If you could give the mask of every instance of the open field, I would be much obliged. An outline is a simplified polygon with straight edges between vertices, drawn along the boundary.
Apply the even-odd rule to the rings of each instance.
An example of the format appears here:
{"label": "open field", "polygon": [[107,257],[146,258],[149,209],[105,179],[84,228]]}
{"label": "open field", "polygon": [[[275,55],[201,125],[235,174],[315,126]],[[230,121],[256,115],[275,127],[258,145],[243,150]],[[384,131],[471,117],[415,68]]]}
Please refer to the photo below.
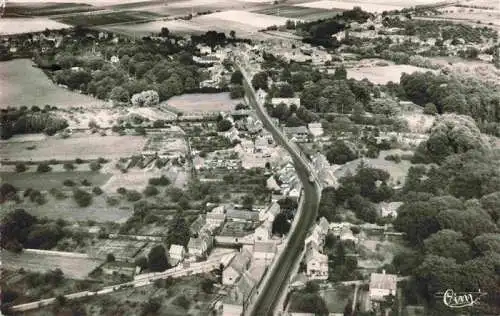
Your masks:
{"label": "open field", "polygon": [[2,264],[6,268],[10,268],[16,270],[23,268],[26,270],[44,273],[48,270],[53,270],[59,267],[63,272],[65,277],[76,279],[85,279],[89,273],[99,266],[102,262],[97,260],[86,258],[71,257],[58,255],[47,254],[28,252],[24,251],[20,253],[15,253],[8,251],[2,251]]}
{"label": "open field", "polygon": [[320,1],[302,4],[298,4],[295,6],[303,7],[323,9],[329,9],[350,10],[356,7],[361,7],[362,10],[370,12],[380,12],[394,10],[399,10],[403,8],[402,6],[387,5],[381,4],[364,3],[358,2],[350,2],[336,1],[324,0]]}
{"label": "open field", "polygon": [[500,10],[500,2],[496,0],[468,0],[464,1],[461,1],[460,4],[464,6],[467,6],[480,8],[491,9]]}
{"label": "open field", "polygon": [[236,105],[241,100],[233,100],[229,98],[229,93],[215,93],[211,94],[186,94],[179,96],[171,97],[167,102],[168,105],[178,109],[184,112],[210,112],[229,111],[233,111]]}
{"label": "open field", "polygon": [[334,10],[330,10],[318,8],[312,8],[284,5],[286,6],[276,6],[268,8],[258,10],[252,12],[274,16],[284,17],[289,18],[294,18],[309,21],[331,18],[339,14],[341,12]]}
{"label": "open field", "polygon": [[[142,2],[148,2],[148,0],[50,0],[51,3],[75,3],[91,5],[96,6],[114,5],[119,4],[133,3]],[[36,0],[12,0],[8,2],[17,3],[35,3],[38,1]]]}
{"label": "open field", "polygon": [[199,12],[233,10],[248,10],[252,8],[262,7],[262,3],[254,3],[246,1],[222,0],[184,0],[182,1],[170,1],[159,4],[147,5],[133,8],[136,10],[146,11],[164,15],[187,15],[195,12]]}
{"label": "open field", "polygon": [[35,16],[45,16],[59,14],[63,14],[83,12],[95,10],[95,7],[90,6],[90,5],[74,3],[30,3],[18,3],[10,1],[8,5],[6,6],[5,17]]}
{"label": "open field", "polygon": [[[0,156],[3,160],[20,161],[45,161],[53,159],[65,161],[72,160],[77,158],[86,159],[96,159],[100,157],[107,158],[117,158],[130,156],[140,153],[143,147],[146,142],[146,138],[139,136],[106,136],[84,135],[75,135],[66,139],[51,137],[41,142],[9,142],[0,144]],[[30,149],[32,146],[36,148]]]}
{"label": "open field", "polygon": [[122,11],[118,12],[109,12],[96,14],[92,13],[88,14],[82,14],[65,16],[56,20],[66,24],[72,25],[93,26],[105,25],[110,24],[129,23],[133,24],[135,22],[154,19],[163,16],[156,13],[151,12],[129,11]]}
{"label": "open field", "polygon": [[54,172],[42,173],[26,172],[22,173],[6,172],[0,172],[0,182],[6,182],[21,190],[24,190],[30,188],[43,191],[52,189],[53,188],[59,188],[63,187],[63,182],[68,179],[79,182],[85,179],[89,181],[94,186],[101,186],[107,182],[111,176],[110,174],[105,174],[97,172],[87,171],[78,171],[72,172]]}
{"label": "open field", "polygon": [[33,32],[37,32],[45,30],[46,28],[55,30],[56,29],[63,29],[71,26],[45,18],[40,17],[38,18],[0,18],[0,35],[8,35],[24,33]]}
{"label": "open field", "polygon": [[[41,69],[32,66],[31,60],[25,59],[17,59],[0,63],[0,108],[5,108],[8,106],[16,107],[37,105],[38,106],[43,106],[47,104],[63,108],[80,106],[85,107],[92,107],[103,106],[105,102],[91,97],[73,92],[58,86],[51,82]],[[4,29],[2,26],[4,19],[0,19],[0,34]]]}
{"label": "open field", "polygon": [[395,83],[399,83],[400,79],[402,73],[406,73],[410,74],[417,71],[422,72],[430,71],[435,72],[434,70],[408,65],[391,65],[389,66],[381,66],[365,67],[353,68],[347,69],[347,76],[349,79],[362,80],[366,78],[371,82],[375,84],[386,84],[390,81]]}
{"label": "open field", "polygon": [[449,6],[439,11],[443,13],[438,17],[453,19],[464,20],[468,20],[474,22],[479,21],[483,24],[493,24],[500,25],[500,8],[495,10],[487,9],[469,8],[453,6]]}
{"label": "open field", "polygon": [[284,17],[271,16],[252,12],[241,11],[235,10],[227,10],[229,11],[218,12],[211,14],[200,16],[199,19],[206,20],[210,20],[215,19],[228,22],[229,24],[234,23],[242,23],[247,25],[258,29],[263,29],[275,25],[284,25],[288,19]]}

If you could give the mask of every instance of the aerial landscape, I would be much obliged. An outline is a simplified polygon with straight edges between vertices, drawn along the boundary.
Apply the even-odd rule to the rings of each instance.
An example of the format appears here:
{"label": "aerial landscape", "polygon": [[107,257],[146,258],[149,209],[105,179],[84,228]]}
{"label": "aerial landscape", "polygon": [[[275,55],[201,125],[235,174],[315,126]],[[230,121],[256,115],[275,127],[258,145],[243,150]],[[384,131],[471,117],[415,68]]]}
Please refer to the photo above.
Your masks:
{"label": "aerial landscape", "polygon": [[0,315],[143,315],[244,316],[283,315],[403,316],[500,315],[500,2],[494,0],[49,0],[0,0]]}

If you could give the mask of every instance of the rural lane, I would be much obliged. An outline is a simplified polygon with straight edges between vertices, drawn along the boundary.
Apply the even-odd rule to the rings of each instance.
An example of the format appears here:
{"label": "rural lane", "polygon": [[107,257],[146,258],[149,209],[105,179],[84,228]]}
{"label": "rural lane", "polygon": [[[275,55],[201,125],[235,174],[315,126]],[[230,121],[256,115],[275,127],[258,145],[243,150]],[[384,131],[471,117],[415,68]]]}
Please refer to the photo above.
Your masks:
{"label": "rural lane", "polygon": [[[256,293],[257,297],[249,305],[245,311],[245,315],[273,315],[277,302],[280,298],[288,283],[292,268],[299,258],[304,246],[304,242],[308,231],[315,221],[321,193],[321,188],[315,173],[296,145],[291,143],[285,136],[278,127],[273,124],[262,103],[257,97],[256,93],[251,84],[251,81],[245,69],[236,62],[237,67],[242,72],[244,80],[244,84],[249,102],[255,109],[257,114],[263,123],[265,128],[271,132],[276,142],[285,148],[290,154],[293,159],[295,168],[303,186],[303,207],[298,211],[291,230],[288,235],[288,243],[268,270],[269,276],[266,276],[260,291]],[[311,175],[314,179],[313,183],[308,182]]]}

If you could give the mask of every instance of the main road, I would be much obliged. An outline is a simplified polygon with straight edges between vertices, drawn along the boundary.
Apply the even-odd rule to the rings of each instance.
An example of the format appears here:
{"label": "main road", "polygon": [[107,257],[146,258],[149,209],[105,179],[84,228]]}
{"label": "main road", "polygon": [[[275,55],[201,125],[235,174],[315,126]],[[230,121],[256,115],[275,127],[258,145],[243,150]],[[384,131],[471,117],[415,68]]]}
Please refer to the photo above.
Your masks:
{"label": "main road", "polygon": [[[308,230],[312,226],[316,219],[320,196],[320,186],[317,181],[315,174],[311,170],[306,160],[300,153],[298,147],[293,144],[286,138],[278,127],[273,124],[264,107],[261,101],[257,98],[256,93],[251,84],[251,81],[245,69],[237,64],[244,77],[244,84],[247,97],[251,106],[254,107],[265,128],[272,133],[273,137],[277,143],[285,148],[290,154],[293,160],[296,171],[303,185],[304,202],[302,211],[298,212],[295,221],[294,230],[289,232],[286,248],[282,250],[282,253],[267,272],[271,274],[257,295],[256,301],[252,305],[250,315],[260,316],[267,315],[273,315],[278,300],[287,286],[292,268],[300,256]],[[316,180],[312,183],[308,180],[311,177]]]}

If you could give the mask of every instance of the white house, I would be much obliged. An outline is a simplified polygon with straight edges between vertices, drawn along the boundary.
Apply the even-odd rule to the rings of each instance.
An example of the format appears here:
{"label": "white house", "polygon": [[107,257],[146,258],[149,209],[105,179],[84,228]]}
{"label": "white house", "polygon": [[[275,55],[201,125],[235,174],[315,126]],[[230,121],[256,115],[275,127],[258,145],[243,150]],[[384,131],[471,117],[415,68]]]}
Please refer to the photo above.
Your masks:
{"label": "white house", "polygon": [[328,277],[328,258],[326,255],[322,254],[316,249],[313,247],[308,247],[306,251],[305,257],[306,269],[306,276],[311,280],[317,279],[318,280],[326,280]]}
{"label": "white house", "polygon": [[269,208],[264,209],[259,212],[259,220],[262,221],[268,221],[273,222],[275,218],[280,211],[280,206],[278,203],[274,202],[268,207]]}
{"label": "white house", "polygon": [[264,101],[267,95],[267,94],[264,90],[259,88],[256,92],[257,98],[262,102]]}
{"label": "white house", "polygon": [[384,301],[386,296],[391,295],[396,295],[397,285],[397,276],[390,274],[386,274],[384,270],[383,273],[373,273],[370,275],[369,292],[369,297],[371,301]]}
{"label": "white house", "polygon": [[275,176],[270,176],[266,181],[266,188],[272,191],[280,191],[280,189],[281,189],[276,180],[274,177]]}
{"label": "white house", "polygon": [[208,212],[206,215],[206,223],[210,225],[215,227],[219,227],[224,223],[226,216],[224,213],[219,213],[215,212],[211,211],[213,212]]}
{"label": "white house", "polygon": [[289,107],[293,104],[298,108],[300,107],[300,98],[272,98],[271,101],[272,105],[275,106],[276,106],[282,103]]}
{"label": "white house", "polygon": [[384,202],[379,203],[380,215],[382,217],[389,217],[396,218],[397,216],[397,211],[400,206],[404,204],[403,202],[392,202],[388,203]]}
{"label": "white house", "polygon": [[185,253],[185,251],[184,246],[175,244],[170,245],[169,254],[170,263],[173,265],[175,265],[184,259]]}
{"label": "white house", "polygon": [[207,254],[207,253],[212,246],[213,240],[212,236],[207,235],[209,234],[205,234],[201,233],[197,238],[191,237],[188,243],[188,253],[197,257],[202,257]]}
{"label": "white house", "polygon": [[222,275],[222,280],[224,285],[234,285],[239,278],[248,268],[250,264],[251,258],[251,254],[245,249],[241,249],[243,250],[233,257],[233,258],[229,263],[224,269]]}
{"label": "white house", "polygon": [[262,262],[268,264],[273,260],[275,256],[277,251],[277,247],[275,243],[271,241],[258,241],[254,243],[253,250],[253,256],[254,260]]}
{"label": "white house", "polygon": [[315,123],[309,123],[308,126],[309,131],[311,135],[315,138],[323,136],[324,132],[322,126],[323,125],[319,122]]}

